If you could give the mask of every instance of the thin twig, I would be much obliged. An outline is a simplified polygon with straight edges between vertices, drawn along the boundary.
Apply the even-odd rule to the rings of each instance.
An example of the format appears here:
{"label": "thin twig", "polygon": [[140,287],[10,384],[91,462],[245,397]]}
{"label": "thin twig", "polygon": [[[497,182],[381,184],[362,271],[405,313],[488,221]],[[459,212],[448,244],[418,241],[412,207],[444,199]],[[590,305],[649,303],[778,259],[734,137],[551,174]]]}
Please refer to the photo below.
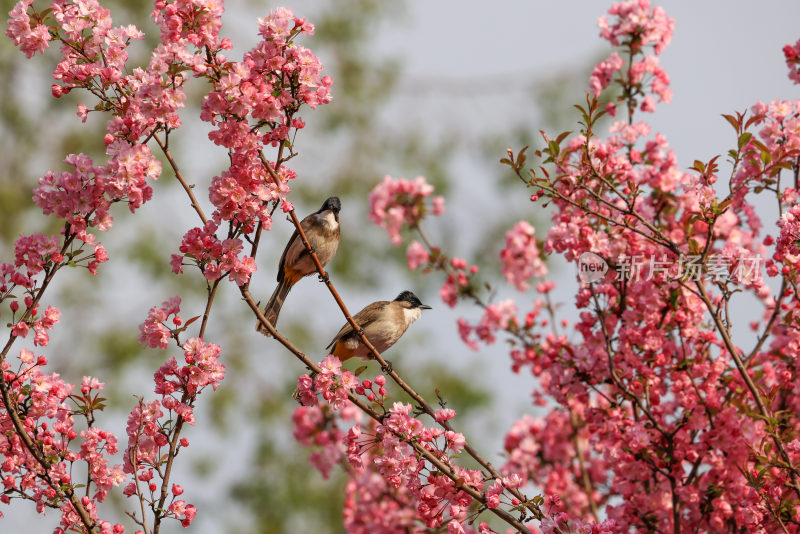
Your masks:
{"label": "thin twig", "polygon": [[161,149],[168,161],[174,173],[176,178],[182,186],[190,199],[192,206],[202,221],[204,225],[207,223],[207,219],[193,192],[193,186],[190,186],[185,180],[170,152],[167,143],[161,140],[161,138],[155,133],[153,137]]}

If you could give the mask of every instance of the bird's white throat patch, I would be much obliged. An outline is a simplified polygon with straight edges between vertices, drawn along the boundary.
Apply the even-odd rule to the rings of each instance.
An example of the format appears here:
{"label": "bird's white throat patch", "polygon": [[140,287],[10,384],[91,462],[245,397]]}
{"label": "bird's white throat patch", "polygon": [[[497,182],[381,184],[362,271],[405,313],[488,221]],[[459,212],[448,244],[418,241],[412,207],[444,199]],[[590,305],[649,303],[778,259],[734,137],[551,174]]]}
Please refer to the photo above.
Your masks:
{"label": "bird's white throat patch", "polygon": [[421,308],[411,308],[413,309],[403,308],[403,315],[406,325],[410,325],[420,317],[421,313]]}
{"label": "bird's white throat patch", "polygon": [[335,229],[338,225],[335,216],[333,212],[328,209],[322,219],[323,224],[329,229]]}

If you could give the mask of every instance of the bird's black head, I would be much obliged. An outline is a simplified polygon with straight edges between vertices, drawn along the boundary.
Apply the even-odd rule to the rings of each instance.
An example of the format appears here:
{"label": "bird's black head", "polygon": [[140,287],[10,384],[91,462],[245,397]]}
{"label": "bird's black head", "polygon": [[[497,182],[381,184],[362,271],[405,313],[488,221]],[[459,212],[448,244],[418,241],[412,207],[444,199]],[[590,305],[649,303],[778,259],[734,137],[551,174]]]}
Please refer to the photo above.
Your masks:
{"label": "bird's black head", "polygon": [[403,291],[393,300],[398,301],[405,302],[409,303],[411,308],[430,309],[432,308],[428,305],[422,304],[418,297],[411,291]]}
{"label": "bird's black head", "polygon": [[331,210],[333,213],[338,215],[341,209],[341,202],[339,198],[335,196],[333,196],[326,199],[319,211],[321,212],[327,210]]}

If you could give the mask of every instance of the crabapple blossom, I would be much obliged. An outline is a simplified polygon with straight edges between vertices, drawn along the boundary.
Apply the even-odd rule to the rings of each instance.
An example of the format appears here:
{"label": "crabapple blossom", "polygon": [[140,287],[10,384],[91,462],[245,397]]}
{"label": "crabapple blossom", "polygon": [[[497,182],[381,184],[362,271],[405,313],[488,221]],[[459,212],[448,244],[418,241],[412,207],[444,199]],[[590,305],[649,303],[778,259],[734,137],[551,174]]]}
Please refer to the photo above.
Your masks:
{"label": "crabapple blossom", "polygon": [[407,248],[406,255],[409,269],[414,270],[423,265],[427,264],[430,260],[430,255],[425,247],[420,242],[415,240]]}
{"label": "crabapple blossom", "polygon": [[433,197],[431,207],[426,206],[425,199],[433,193],[434,189],[422,176],[409,180],[404,178],[394,179],[387,175],[381,183],[375,186],[369,195],[370,211],[370,218],[379,226],[385,229],[389,234],[391,241],[396,245],[402,242],[399,232],[405,224],[413,228],[422,220],[429,211],[435,215],[440,215],[444,210],[444,200],[442,196]]}
{"label": "crabapple blossom", "polygon": [[220,240],[216,235],[218,225],[212,221],[208,221],[203,228],[196,227],[191,229],[184,235],[179,250],[183,255],[173,254],[170,262],[173,271],[177,274],[182,273],[185,258],[198,267],[208,281],[213,282],[227,275],[229,280],[234,282],[238,285],[242,285],[248,282],[252,273],[256,271],[257,267],[253,258],[242,254],[244,247],[240,239],[229,239]]}
{"label": "crabapple blossom", "polygon": [[599,96],[610,84],[613,78],[614,73],[621,70],[624,65],[622,58],[617,52],[613,52],[607,59],[595,65],[591,75],[589,84],[592,92],[595,96]]}
{"label": "crabapple blossom", "polygon": [[789,69],[789,78],[796,84],[800,84],[800,39],[794,46],[788,44],[784,46],[783,50],[787,66]]}
{"label": "crabapple blossom", "polygon": [[48,48],[51,38],[47,26],[43,24],[31,24],[31,20],[28,14],[29,7],[33,4],[34,0],[22,0],[16,4],[9,13],[8,28],[5,32],[29,59],[37,52],[44,53],[44,50]]}
{"label": "crabapple blossom", "polygon": [[175,296],[166,301],[159,307],[154,307],[149,310],[147,317],[143,323],[139,326],[140,332],[138,340],[142,343],[154,348],[166,349],[170,338],[172,334],[169,327],[164,325],[171,316],[176,316],[180,310],[181,297]]}
{"label": "crabapple blossom", "polygon": [[539,249],[534,236],[534,228],[527,221],[519,221],[506,235],[506,246],[500,253],[500,258],[502,265],[502,270],[507,282],[511,283],[520,291],[526,291],[530,285],[528,280],[533,277],[542,277],[546,275],[547,269],[544,263],[539,257]]}

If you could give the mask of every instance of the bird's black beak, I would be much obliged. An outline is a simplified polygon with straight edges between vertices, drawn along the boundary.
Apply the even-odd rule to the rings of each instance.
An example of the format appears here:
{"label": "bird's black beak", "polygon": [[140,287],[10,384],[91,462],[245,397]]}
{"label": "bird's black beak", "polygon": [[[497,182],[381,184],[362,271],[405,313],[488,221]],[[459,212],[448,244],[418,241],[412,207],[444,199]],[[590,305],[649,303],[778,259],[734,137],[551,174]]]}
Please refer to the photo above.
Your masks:
{"label": "bird's black beak", "polygon": [[419,307],[421,309],[432,309],[431,306],[423,304],[420,304]]}

